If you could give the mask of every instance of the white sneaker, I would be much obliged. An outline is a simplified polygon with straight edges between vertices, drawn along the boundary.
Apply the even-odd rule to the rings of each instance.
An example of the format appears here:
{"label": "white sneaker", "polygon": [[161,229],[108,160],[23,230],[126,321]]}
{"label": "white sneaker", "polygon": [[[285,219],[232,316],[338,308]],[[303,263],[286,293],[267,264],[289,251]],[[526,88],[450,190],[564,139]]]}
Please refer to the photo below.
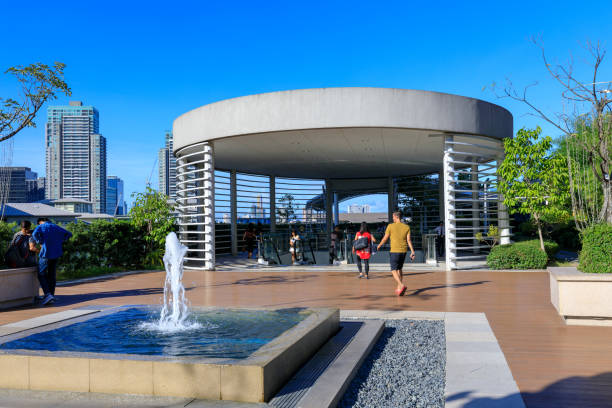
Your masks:
{"label": "white sneaker", "polygon": [[55,301],[55,298],[50,294],[46,294],[42,301],[42,305],[46,305]]}

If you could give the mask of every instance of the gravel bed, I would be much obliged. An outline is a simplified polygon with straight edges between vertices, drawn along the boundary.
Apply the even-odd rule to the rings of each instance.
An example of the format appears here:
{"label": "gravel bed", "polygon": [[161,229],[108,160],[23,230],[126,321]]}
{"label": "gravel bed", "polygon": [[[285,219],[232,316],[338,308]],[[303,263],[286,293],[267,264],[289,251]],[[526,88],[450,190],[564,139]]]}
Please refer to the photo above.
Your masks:
{"label": "gravel bed", "polygon": [[445,343],[444,322],[435,320],[385,320],[385,328],[378,341],[361,367],[338,405],[339,408],[354,407],[374,408],[383,407],[444,407],[445,367],[446,352]]}

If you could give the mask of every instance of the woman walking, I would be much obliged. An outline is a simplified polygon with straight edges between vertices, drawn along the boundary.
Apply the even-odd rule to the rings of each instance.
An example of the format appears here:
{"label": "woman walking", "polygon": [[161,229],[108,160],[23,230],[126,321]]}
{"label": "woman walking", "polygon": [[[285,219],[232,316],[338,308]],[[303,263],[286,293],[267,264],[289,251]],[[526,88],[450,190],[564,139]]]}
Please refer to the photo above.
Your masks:
{"label": "woman walking", "polygon": [[[355,235],[355,239],[353,243],[353,247],[352,251],[357,255],[356,259],[359,272],[359,278],[369,279],[369,262],[372,252],[372,244],[376,242],[375,238],[370,234],[366,221],[361,223],[360,231]],[[364,267],[362,271],[362,262],[363,260]]]}

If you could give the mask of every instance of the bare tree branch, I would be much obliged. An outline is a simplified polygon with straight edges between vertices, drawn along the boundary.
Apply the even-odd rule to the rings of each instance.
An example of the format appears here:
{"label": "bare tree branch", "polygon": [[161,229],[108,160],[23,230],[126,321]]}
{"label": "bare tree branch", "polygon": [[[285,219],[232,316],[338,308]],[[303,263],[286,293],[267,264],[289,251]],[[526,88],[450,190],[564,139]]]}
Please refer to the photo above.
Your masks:
{"label": "bare tree branch", "polygon": [[41,63],[36,63],[25,66],[18,66],[9,68],[4,72],[14,76],[20,84],[21,94],[21,102],[11,99],[0,99],[4,104],[0,108],[0,142],[10,139],[26,127],[36,127],[34,119],[39,111],[46,102],[57,98],[57,93],[62,93],[68,96],[71,95],[71,91],[65,81],[63,75],[65,64],[57,62],[51,67]]}
{"label": "bare tree branch", "polygon": [[[592,71],[591,82],[580,80],[574,73],[572,58],[565,64],[552,64],[547,57],[542,41],[538,38],[532,37],[531,42],[539,48],[544,66],[550,76],[561,88],[561,100],[574,107],[574,115],[563,113],[549,114],[532,102],[528,96],[529,89],[538,83],[526,85],[520,93],[508,79],[501,95],[497,93],[493,84],[493,92],[500,98],[509,98],[522,103],[529,107],[532,115],[546,121],[564,134],[566,157],[570,174],[572,208],[575,215],[582,219],[576,219],[578,225],[585,226],[592,222],[612,222],[612,183],[611,179],[612,161],[612,81],[599,81],[599,75],[606,53],[599,41],[595,43],[588,42],[584,45],[592,60]],[[586,107],[590,107],[585,114],[577,114],[581,109],[584,113]],[[599,206],[599,210],[589,207],[594,205]],[[593,186],[593,179],[599,186]],[[592,174],[589,177],[585,172]]]}

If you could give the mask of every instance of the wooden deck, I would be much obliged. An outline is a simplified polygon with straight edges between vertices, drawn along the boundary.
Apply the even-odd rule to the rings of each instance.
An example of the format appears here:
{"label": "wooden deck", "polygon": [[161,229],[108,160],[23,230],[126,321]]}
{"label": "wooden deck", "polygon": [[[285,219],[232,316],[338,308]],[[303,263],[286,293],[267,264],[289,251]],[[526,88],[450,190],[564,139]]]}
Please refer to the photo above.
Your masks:
{"label": "wooden deck", "polygon": [[[344,309],[372,309],[428,311],[484,312],[504,352],[527,407],[612,407],[612,328],[565,326],[549,301],[549,282],[547,273],[465,272],[406,272],[405,282],[409,288],[406,296],[398,299],[393,292],[394,286],[388,273],[374,273],[369,281],[355,279],[357,274],[343,272],[210,272],[186,271],[184,279],[188,297],[193,305],[274,307],[317,306],[337,307]],[[164,274],[160,272],[128,276],[96,282],[60,287],[56,294],[61,297],[57,305],[46,308],[16,309],[0,313],[0,324],[7,323],[86,304],[157,304],[161,302]],[[474,406],[489,406],[488,402],[475,399]]]}

